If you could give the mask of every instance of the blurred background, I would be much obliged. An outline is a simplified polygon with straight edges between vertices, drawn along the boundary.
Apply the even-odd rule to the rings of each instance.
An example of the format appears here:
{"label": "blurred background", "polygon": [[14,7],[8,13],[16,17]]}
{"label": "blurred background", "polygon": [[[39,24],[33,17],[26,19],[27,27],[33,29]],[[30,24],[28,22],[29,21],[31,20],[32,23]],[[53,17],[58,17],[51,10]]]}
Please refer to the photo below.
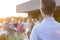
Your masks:
{"label": "blurred background", "polygon": [[[40,13],[40,0],[0,0],[0,38],[1,40],[5,40],[5,39],[3,39],[5,37],[6,39],[8,39],[8,40],[29,40],[30,34],[34,26],[38,24],[40,24],[43,18],[42,17]],[[56,21],[60,22],[60,0],[55,0],[56,1],[56,9],[55,12],[54,12],[55,14],[54,14],[54,17]],[[3,35],[4,37],[2,37],[2,35],[1,34],[6,34],[7,33],[7,36],[6,37]],[[2,37],[2,39],[1,38]],[[7,31],[7,32],[6,31]]]}

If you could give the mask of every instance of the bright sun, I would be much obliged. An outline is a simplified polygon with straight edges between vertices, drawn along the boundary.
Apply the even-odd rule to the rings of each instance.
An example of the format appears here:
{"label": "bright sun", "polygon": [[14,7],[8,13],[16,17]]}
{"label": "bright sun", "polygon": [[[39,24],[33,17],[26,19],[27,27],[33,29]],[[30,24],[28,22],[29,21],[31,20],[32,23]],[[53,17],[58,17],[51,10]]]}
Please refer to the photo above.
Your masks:
{"label": "bright sun", "polygon": [[18,16],[27,17],[29,15],[27,13],[23,14],[24,13],[19,14],[21,13],[17,14],[16,13],[16,5],[21,4],[25,2],[29,1],[31,0],[0,0],[0,18],[4,18],[12,16]]}

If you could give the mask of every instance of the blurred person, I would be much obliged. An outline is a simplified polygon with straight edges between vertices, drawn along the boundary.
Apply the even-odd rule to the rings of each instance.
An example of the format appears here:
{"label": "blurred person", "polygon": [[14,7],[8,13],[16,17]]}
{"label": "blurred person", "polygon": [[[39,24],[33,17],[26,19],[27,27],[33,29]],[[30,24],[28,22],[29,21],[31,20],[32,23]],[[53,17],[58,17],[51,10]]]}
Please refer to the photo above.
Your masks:
{"label": "blurred person", "polygon": [[16,19],[13,20],[13,25],[16,31],[17,31],[18,24],[18,20]]}
{"label": "blurred person", "polygon": [[27,31],[28,39],[30,36],[30,34],[32,29],[32,25],[31,20],[28,20],[27,23],[27,29],[26,27]]}
{"label": "blurred person", "polygon": [[41,24],[40,23],[38,19],[35,19],[34,26],[37,25]]}
{"label": "blurred person", "polygon": [[27,27],[27,20],[25,18],[22,23],[24,32],[25,32],[25,31]]}
{"label": "blurred person", "polygon": [[8,40],[8,35],[9,33],[4,25],[1,24],[0,31],[0,40]]}
{"label": "blurred person", "polygon": [[41,14],[43,18],[43,19],[42,23],[41,23],[33,28],[33,29],[30,36],[30,40],[60,40],[60,23],[56,21],[55,21],[54,17],[53,17],[56,6],[56,4],[54,0],[40,0],[40,8]]}
{"label": "blurred person", "polygon": [[23,40],[29,40],[27,34],[28,33],[23,33],[22,38],[23,36]]}
{"label": "blurred person", "polygon": [[4,23],[3,21],[3,25],[5,28],[7,32],[8,30],[9,35],[8,33],[8,37],[11,36],[11,37],[15,36],[16,38],[16,40],[18,39],[18,37],[14,35],[17,35],[16,30],[17,32],[17,28],[15,24],[16,24],[16,20],[13,21],[15,22],[11,22],[11,19],[10,18],[6,18],[5,21]]}
{"label": "blurred person", "polygon": [[12,22],[11,24],[13,27],[12,31],[13,29],[14,31],[14,35],[16,39],[17,40],[21,40],[19,39],[18,30],[18,20],[15,18]]}
{"label": "blurred person", "polygon": [[[10,35],[13,36],[13,31],[10,29],[13,29],[13,27],[10,23],[11,19],[10,18],[6,18],[4,22],[2,23],[2,27],[4,27],[4,30],[7,31],[6,34],[8,32],[7,40]],[[3,30],[3,29],[2,28],[2,30]]]}
{"label": "blurred person", "polygon": [[23,29],[22,25],[19,24],[17,28],[18,28],[18,32],[23,33]]}
{"label": "blurred person", "polygon": [[31,19],[32,26],[32,30],[34,26],[34,19]]}
{"label": "blurred person", "polygon": [[22,34],[24,33],[23,30],[22,24],[21,26],[19,23],[18,28],[18,34],[20,38],[20,40],[23,40]]}
{"label": "blurred person", "polygon": [[16,19],[14,19],[14,25],[17,29],[18,24],[18,20]]}
{"label": "blurred person", "polygon": [[6,18],[4,22],[3,21],[2,26],[4,26],[6,30],[10,33],[12,33],[10,29],[11,27],[10,23],[11,19],[10,18]]}

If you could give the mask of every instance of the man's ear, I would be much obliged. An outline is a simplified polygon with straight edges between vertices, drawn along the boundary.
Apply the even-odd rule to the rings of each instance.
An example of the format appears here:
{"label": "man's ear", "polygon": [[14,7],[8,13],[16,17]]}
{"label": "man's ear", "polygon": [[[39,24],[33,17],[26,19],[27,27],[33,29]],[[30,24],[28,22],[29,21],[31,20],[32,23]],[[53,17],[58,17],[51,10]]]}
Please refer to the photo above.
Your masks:
{"label": "man's ear", "polygon": [[44,8],[41,7],[40,10],[41,13],[44,13]]}

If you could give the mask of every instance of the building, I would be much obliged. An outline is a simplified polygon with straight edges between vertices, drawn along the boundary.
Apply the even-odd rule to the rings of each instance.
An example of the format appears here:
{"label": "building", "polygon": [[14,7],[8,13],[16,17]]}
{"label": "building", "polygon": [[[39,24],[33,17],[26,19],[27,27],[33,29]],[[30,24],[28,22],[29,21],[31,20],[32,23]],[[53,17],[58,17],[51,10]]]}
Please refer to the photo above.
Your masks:
{"label": "building", "polygon": [[[41,22],[42,18],[43,17],[41,17],[39,8],[40,6],[40,1],[38,0],[32,0],[30,1],[16,6],[16,12],[19,13],[28,13],[30,19],[31,18],[38,18]],[[60,22],[60,0],[55,0],[56,2],[56,6],[57,4],[56,9],[54,16],[56,20]]]}

